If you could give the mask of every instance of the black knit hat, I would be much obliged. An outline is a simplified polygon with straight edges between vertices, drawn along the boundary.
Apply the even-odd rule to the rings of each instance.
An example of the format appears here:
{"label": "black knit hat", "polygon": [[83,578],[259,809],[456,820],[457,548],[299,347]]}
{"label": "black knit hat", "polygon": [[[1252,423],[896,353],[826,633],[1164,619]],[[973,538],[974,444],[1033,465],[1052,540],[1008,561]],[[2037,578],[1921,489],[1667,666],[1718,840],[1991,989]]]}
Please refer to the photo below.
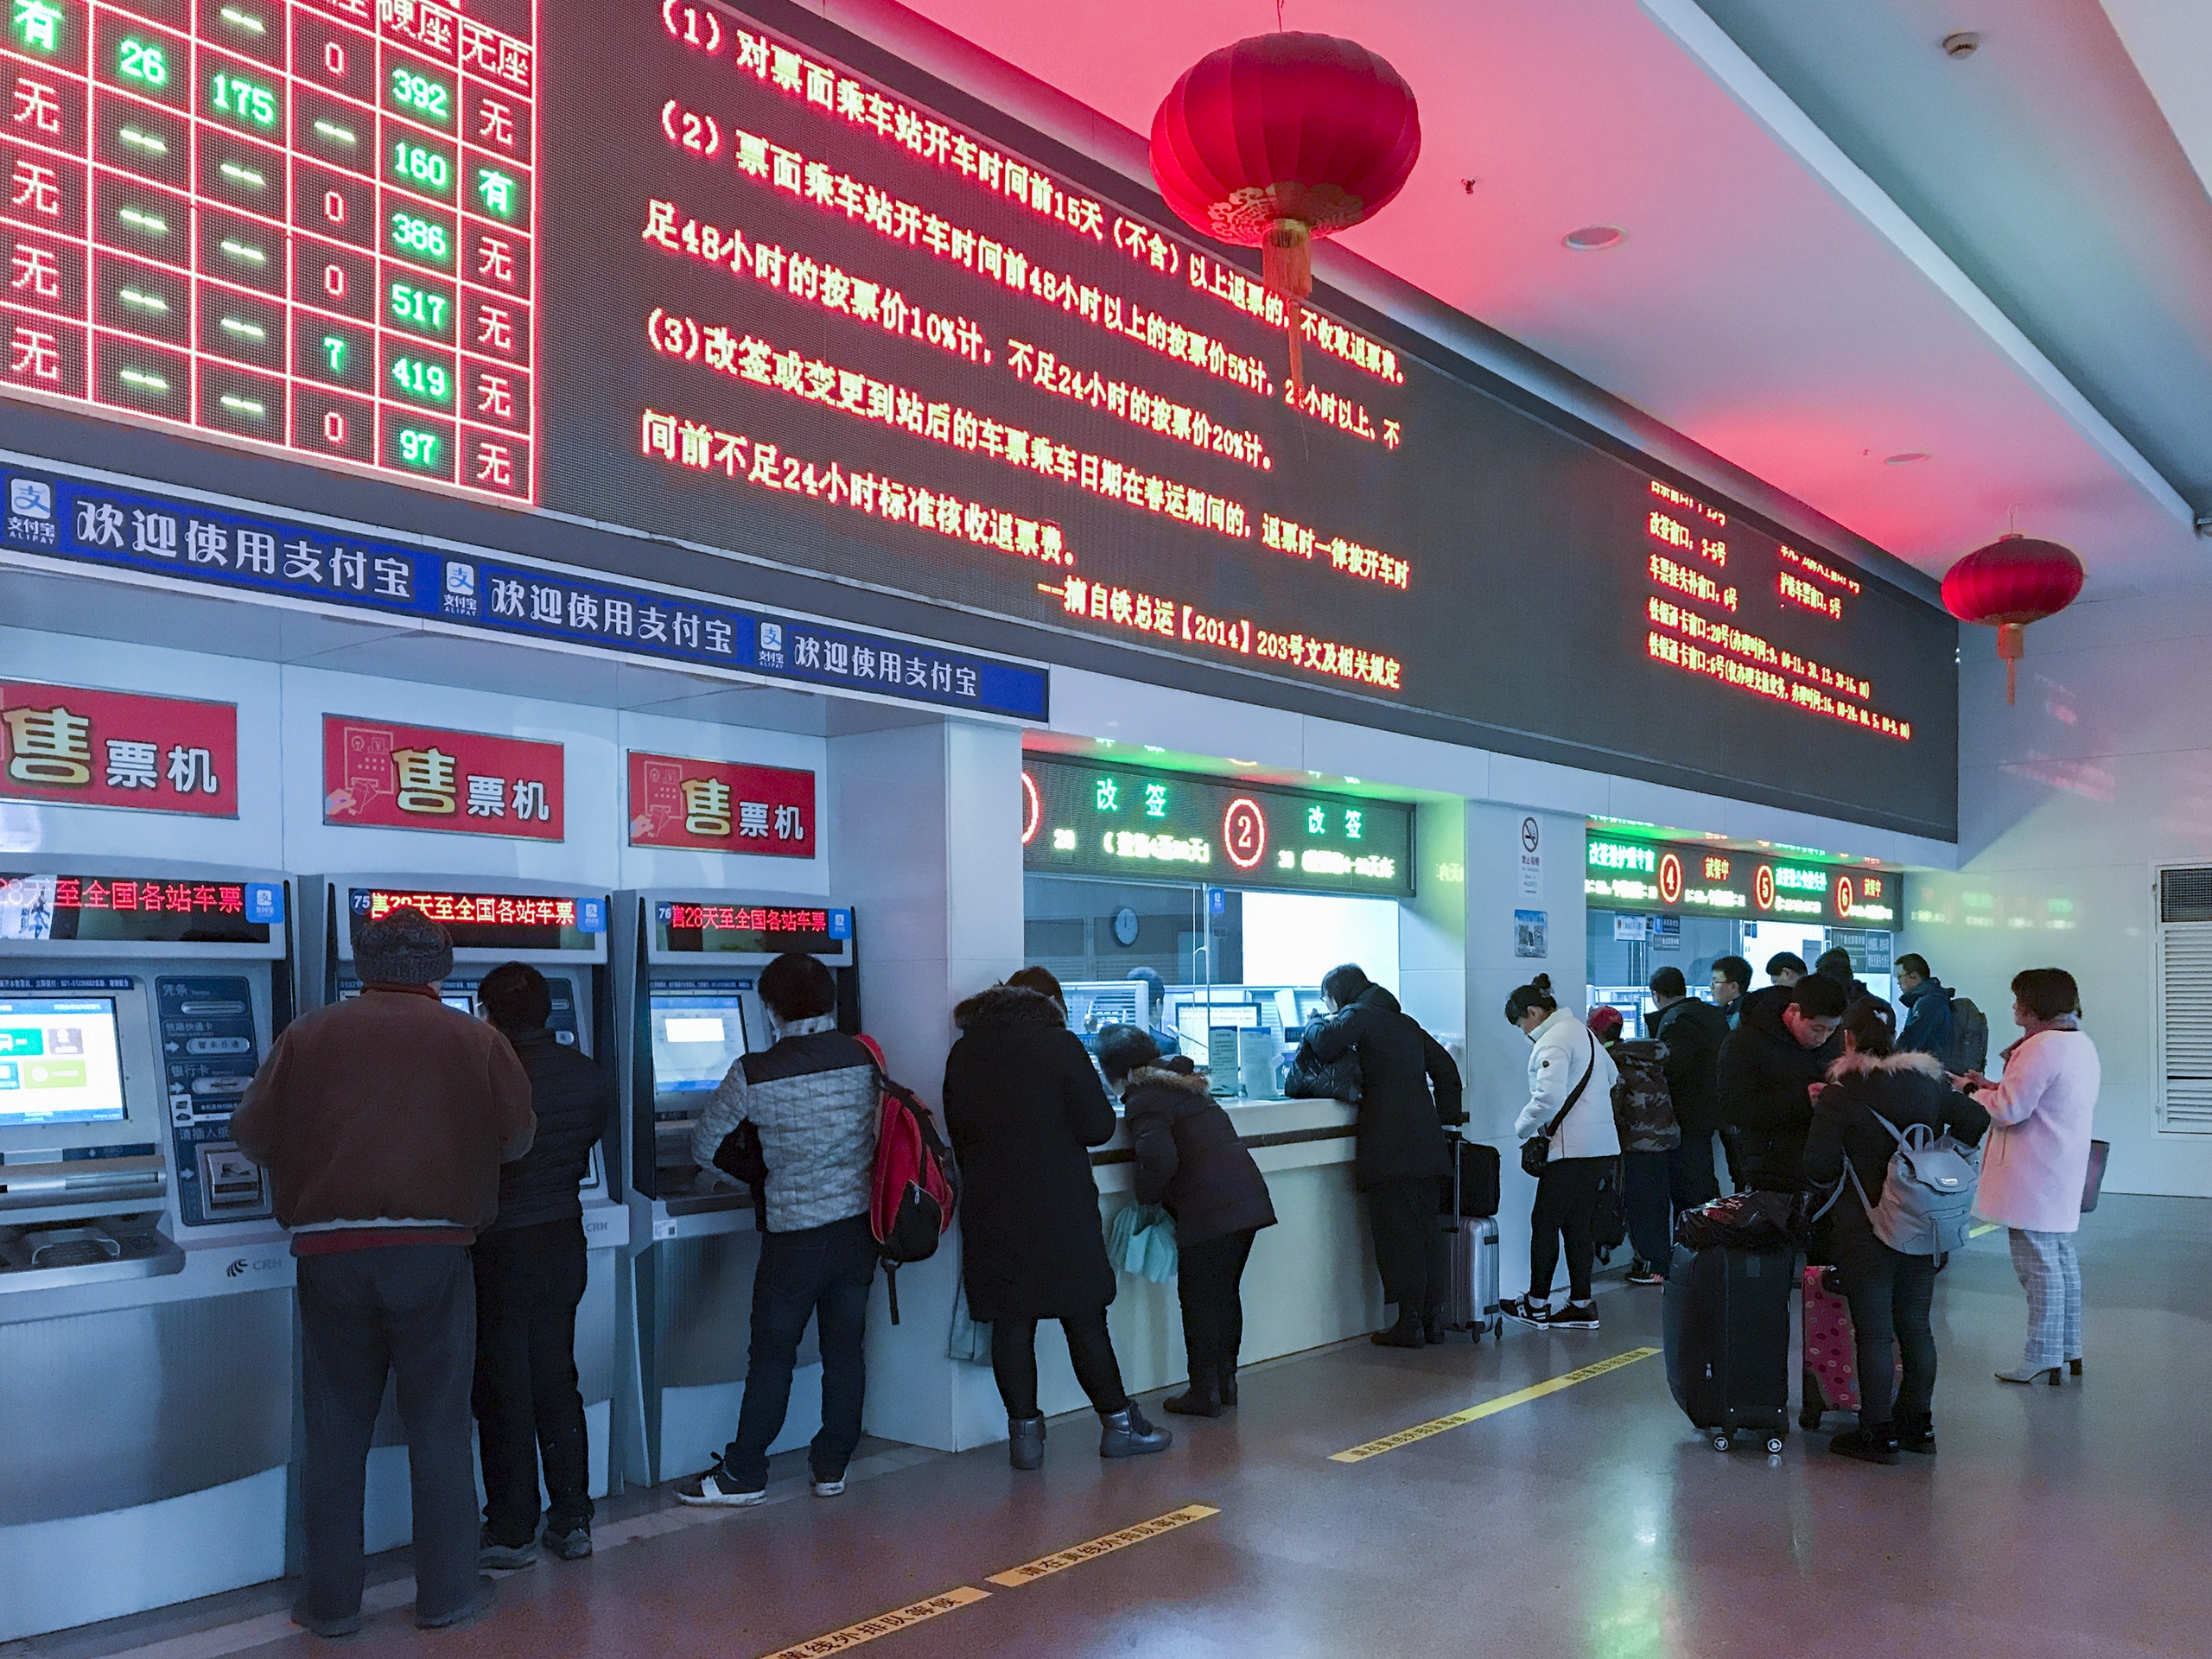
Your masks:
{"label": "black knit hat", "polygon": [[356,969],[362,982],[423,986],[442,981],[453,971],[453,949],[447,930],[411,906],[399,906],[375,920],[357,925],[353,934]]}

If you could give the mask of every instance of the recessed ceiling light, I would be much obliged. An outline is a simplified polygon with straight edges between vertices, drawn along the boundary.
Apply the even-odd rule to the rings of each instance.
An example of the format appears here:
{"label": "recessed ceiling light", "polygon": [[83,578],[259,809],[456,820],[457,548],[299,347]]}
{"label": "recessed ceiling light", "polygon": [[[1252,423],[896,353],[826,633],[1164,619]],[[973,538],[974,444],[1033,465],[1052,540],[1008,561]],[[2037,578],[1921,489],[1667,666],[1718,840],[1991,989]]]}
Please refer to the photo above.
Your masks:
{"label": "recessed ceiling light", "polygon": [[1931,459],[1929,452],[1910,451],[1894,454],[1885,457],[1885,464],[1891,466],[1902,466],[1923,462]]}
{"label": "recessed ceiling light", "polygon": [[1605,251],[1616,247],[1625,239],[1625,232],[1617,226],[1592,224],[1568,232],[1563,238],[1563,245],[1572,251]]}

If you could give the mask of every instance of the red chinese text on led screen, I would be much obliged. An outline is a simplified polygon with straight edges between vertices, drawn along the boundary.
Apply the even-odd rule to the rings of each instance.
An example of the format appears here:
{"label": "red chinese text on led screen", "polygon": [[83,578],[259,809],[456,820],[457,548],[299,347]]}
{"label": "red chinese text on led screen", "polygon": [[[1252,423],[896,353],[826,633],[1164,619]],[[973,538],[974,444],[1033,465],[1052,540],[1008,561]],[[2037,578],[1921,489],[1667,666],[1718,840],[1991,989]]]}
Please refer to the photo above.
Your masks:
{"label": "red chinese text on led screen", "polygon": [[673,929],[702,929],[798,935],[827,933],[830,925],[829,912],[820,909],[674,903],[662,906],[664,925]]}
{"label": "red chinese text on led screen", "polygon": [[440,924],[481,924],[547,927],[574,927],[577,921],[577,902],[572,898],[537,897],[504,894],[398,892],[375,889],[368,893],[368,919],[376,920],[399,908],[412,908]]}
{"label": "red chinese text on led screen", "polygon": [[535,500],[536,46],[431,0],[228,0],[175,26],[105,0],[10,0],[8,33],[0,41],[0,238],[7,242],[8,285],[0,291],[0,388],[90,405],[98,412],[510,501]]}

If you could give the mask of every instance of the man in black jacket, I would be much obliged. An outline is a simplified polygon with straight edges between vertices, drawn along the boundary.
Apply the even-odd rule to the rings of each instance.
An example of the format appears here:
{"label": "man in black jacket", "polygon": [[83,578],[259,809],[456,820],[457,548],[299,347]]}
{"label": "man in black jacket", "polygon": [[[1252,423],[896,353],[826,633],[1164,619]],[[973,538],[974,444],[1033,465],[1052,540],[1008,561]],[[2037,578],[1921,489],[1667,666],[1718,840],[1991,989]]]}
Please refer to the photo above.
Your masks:
{"label": "man in black jacket", "polygon": [[1818,974],[1803,976],[1778,997],[1761,994],[1751,999],[1741,1025],[1721,1046],[1717,1070],[1718,1095],[1724,1119],[1738,1131],[1738,1176],[1741,1185],[1755,1190],[1793,1192],[1803,1189],[1802,1155],[1813,1115],[1809,1085],[1820,1079],[1841,1047],[1836,1032],[1847,1007],[1847,991],[1833,979]]}
{"label": "man in black jacket", "polygon": [[1389,990],[1371,983],[1357,964],[1332,968],[1321,984],[1335,1014],[1309,1034],[1305,1046],[1323,1064],[1356,1051],[1362,1072],[1357,1128],[1356,1180],[1367,1199],[1370,1230],[1385,1298],[1399,1309],[1395,1325],[1372,1338],[1381,1345],[1414,1347],[1441,1340],[1442,1319],[1449,1298],[1450,1239],[1440,1224],[1440,1185],[1452,1172],[1442,1125],[1465,1122],[1462,1077],[1448,1052],[1403,1011]]}
{"label": "man in black jacket", "polygon": [[486,1499],[479,1563],[500,1569],[529,1566],[539,1555],[539,1461],[550,1507],[544,1512],[543,1546],[568,1560],[592,1554],[586,1421],[575,1361],[575,1314],[586,1287],[587,1259],[579,1191],[592,1150],[606,1131],[613,1093],[609,1076],[548,1029],[551,1002],[548,981],[527,963],[508,963],[487,974],[477,993],[484,1017],[510,1040],[529,1076],[539,1131],[529,1154],[502,1168],[498,1216],[471,1248],[477,1299],[477,1358],[473,1395]]}
{"label": "man in black jacket", "polygon": [[1650,1026],[1651,1036],[1666,1048],[1662,1065],[1682,1138],[1670,1156],[1669,1181],[1672,1206],[1678,1213],[1719,1197],[1713,1154],[1714,1135],[1726,1126],[1719,1108],[1716,1068],[1721,1046],[1730,1034],[1726,1014],[1718,1007],[1688,996],[1685,977],[1677,967],[1661,967],[1649,981],[1659,1012]]}

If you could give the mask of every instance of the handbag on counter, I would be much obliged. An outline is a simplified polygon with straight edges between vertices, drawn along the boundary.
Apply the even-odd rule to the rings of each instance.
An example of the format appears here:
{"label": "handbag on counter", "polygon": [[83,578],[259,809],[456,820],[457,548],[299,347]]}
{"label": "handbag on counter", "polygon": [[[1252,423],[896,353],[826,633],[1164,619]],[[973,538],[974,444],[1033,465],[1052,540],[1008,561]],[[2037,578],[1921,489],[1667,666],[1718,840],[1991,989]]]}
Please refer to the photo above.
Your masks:
{"label": "handbag on counter", "polygon": [[1521,1145],[1521,1162],[1525,1173],[1540,1179],[1549,1160],[1552,1140],[1584,1093],[1593,1074],[1598,1040],[1592,1034],[1591,1058],[1583,1077],[1569,1094],[1564,1104],[1546,1127]]}
{"label": "handbag on counter", "polygon": [[1281,1091],[1285,1098],[1337,1100],[1357,1106],[1362,1099],[1363,1081],[1356,1047],[1349,1047],[1333,1061],[1323,1062],[1311,1050],[1311,1035],[1325,1017],[1318,1015],[1308,1024],[1306,1033],[1285,1073]]}

